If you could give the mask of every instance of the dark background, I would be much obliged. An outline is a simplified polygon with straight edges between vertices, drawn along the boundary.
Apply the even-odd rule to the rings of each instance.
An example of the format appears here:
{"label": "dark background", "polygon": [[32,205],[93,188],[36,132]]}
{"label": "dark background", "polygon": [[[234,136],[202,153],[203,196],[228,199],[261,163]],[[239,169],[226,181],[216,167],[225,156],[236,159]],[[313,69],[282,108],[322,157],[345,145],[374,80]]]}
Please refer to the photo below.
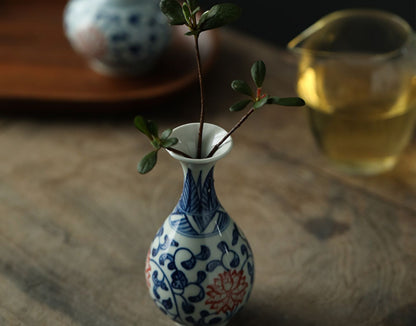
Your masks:
{"label": "dark background", "polygon": [[347,1],[343,0],[322,1],[318,0],[303,1],[289,0],[241,0],[237,1],[231,0],[218,1],[202,0],[199,2],[204,6],[210,6],[214,3],[223,2],[232,2],[239,5],[243,9],[243,13],[239,20],[233,24],[233,27],[252,35],[262,38],[280,46],[285,46],[294,37],[317,20],[327,14],[337,10],[349,8],[373,8],[385,10],[395,13],[402,17],[414,28],[416,23],[416,0],[360,0],[362,1],[352,0]]}

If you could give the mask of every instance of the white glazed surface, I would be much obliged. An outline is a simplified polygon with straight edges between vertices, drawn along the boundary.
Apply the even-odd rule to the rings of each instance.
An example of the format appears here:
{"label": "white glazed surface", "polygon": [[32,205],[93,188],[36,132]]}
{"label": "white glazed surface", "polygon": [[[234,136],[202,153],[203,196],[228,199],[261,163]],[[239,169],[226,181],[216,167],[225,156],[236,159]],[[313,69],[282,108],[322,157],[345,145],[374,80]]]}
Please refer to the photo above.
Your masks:
{"label": "white glazed surface", "polygon": [[[244,306],[250,295],[254,280],[254,261],[250,245],[242,232],[220,204],[215,193],[213,173],[215,163],[232,149],[232,142],[230,138],[212,158],[199,159],[188,159],[170,152],[171,156],[179,160],[183,168],[185,181],[182,195],[177,205],[161,227],[151,245],[147,256],[145,273],[150,295],[160,309],[177,323],[183,325],[224,325]],[[175,129],[172,135],[181,139],[176,148],[194,154],[199,123],[195,123],[181,126]],[[226,134],[225,130],[215,125],[205,124],[203,141],[203,152],[207,153],[214,144]]]}
{"label": "white glazed surface", "polygon": [[[198,140],[197,136],[198,134],[200,123],[190,123],[178,127],[173,130],[172,137],[178,138],[179,142],[173,147],[182,151],[193,157],[196,157],[197,142]],[[203,157],[207,156],[210,151],[227,133],[224,129],[216,125],[208,123],[204,123],[203,132],[202,155]],[[198,164],[203,164],[209,162],[215,162],[217,161],[226,155],[231,151],[233,143],[230,136],[222,145],[212,158],[194,161]],[[169,152],[172,157],[182,162],[194,163],[192,159],[188,159],[174,153]]]}
{"label": "white glazed surface", "polygon": [[152,68],[169,44],[171,35],[171,29],[166,18],[161,12],[156,0],[70,0],[67,5],[64,12],[64,27],[65,33],[74,50],[86,58],[92,69],[100,73],[114,75],[137,75],[148,71]]}

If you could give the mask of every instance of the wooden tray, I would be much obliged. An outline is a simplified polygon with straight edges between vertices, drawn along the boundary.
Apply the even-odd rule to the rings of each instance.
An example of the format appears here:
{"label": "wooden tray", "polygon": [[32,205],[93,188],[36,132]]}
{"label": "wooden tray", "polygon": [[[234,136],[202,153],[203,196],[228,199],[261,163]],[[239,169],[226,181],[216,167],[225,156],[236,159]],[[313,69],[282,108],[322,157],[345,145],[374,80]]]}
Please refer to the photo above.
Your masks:
{"label": "wooden tray", "polygon": [[[185,88],[196,81],[195,63],[193,38],[183,35],[184,31],[183,27],[175,27],[173,39],[170,48],[166,52],[155,69],[145,76],[133,78],[108,77],[97,74],[88,67],[86,61],[73,51],[64,35],[62,25],[62,15],[66,1],[60,0],[39,0],[35,1],[19,0],[2,0],[0,4],[0,100],[36,100],[59,101],[103,102],[138,100],[158,100]],[[215,59],[218,46],[217,34],[211,32],[201,36],[200,46],[204,70],[208,69]]]}

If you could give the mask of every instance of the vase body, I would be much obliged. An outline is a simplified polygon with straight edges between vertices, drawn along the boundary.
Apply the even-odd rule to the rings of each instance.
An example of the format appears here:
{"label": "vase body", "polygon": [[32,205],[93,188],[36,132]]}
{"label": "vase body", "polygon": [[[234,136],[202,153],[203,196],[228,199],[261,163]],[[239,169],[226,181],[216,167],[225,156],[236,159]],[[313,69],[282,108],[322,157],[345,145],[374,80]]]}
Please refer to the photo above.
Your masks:
{"label": "vase body", "polygon": [[[222,152],[210,159],[199,160],[182,158],[175,154],[169,153],[180,161],[184,174],[183,192],[178,203],[157,233],[151,245],[147,256],[145,273],[150,295],[160,309],[178,324],[183,325],[225,325],[235,313],[241,309],[250,295],[254,280],[254,264],[252,251],[248,242],[243,233],[223,208],[215,193],[213,173],[216,161],[228,152],[232,147],[231,140],[222,146]],[[217,135],[226,132],[217,126],[205,124],[206,131],[209,143],[218,139]],[[174,129],[174,136],[178,128],[186,128],[191,126],[196,137],[198,124],[189,124]],[[180,142],[181,150],[188,146]]]}
{"label": "vase body", "polygon": [[109,75],[140,75],[150,70],[170,43],[171,29],[166,18],[160,10],[157,0],[69,0],[64,12],[64,27],[65,33],[74,50],[86,58],[91,68],[99,73]]}

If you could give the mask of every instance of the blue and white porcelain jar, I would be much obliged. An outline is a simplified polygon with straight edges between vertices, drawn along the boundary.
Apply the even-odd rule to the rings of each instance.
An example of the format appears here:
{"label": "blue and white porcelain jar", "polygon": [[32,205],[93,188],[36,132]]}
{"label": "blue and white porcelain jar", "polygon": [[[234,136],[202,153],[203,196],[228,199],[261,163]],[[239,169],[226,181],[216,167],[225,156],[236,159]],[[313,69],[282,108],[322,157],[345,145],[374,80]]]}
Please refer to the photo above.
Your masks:
{"label": "blue and white porcelain jar", "polygon": [[[182,195],[177,205],[157,233],[148,252],[145,270],[147,285],[152,298],[160,309],[179,325],[226,325],[229,321],[243,306],[249,298],[254,280],[254,263],[252,251],[244,234],[223,208],[215,193],[213,173],[214,165],[231,150],[232,142],[230,137],[211,158],[199,159],[186,158],[172,152],[168,153],[182,164],[184,175],[184,183]],[[190,155],[195,154],[199,122],[180,126],[174,130],[172,135],[181,141],[174,147]],[[205,123],[204,128],[202,149],[206,153],[225,135],[226,131],[217,126]]]}
{"label": "blue and white porcelain jar", "polygon": [[67,37],[75,51],[84,56],[88,61],[92,69],[100,73],[110,75],[138,75],[150,70],[170,43],[171,29],[166,18],[160,10],[157,0],[69,0],[64,12],[64,29]]}

